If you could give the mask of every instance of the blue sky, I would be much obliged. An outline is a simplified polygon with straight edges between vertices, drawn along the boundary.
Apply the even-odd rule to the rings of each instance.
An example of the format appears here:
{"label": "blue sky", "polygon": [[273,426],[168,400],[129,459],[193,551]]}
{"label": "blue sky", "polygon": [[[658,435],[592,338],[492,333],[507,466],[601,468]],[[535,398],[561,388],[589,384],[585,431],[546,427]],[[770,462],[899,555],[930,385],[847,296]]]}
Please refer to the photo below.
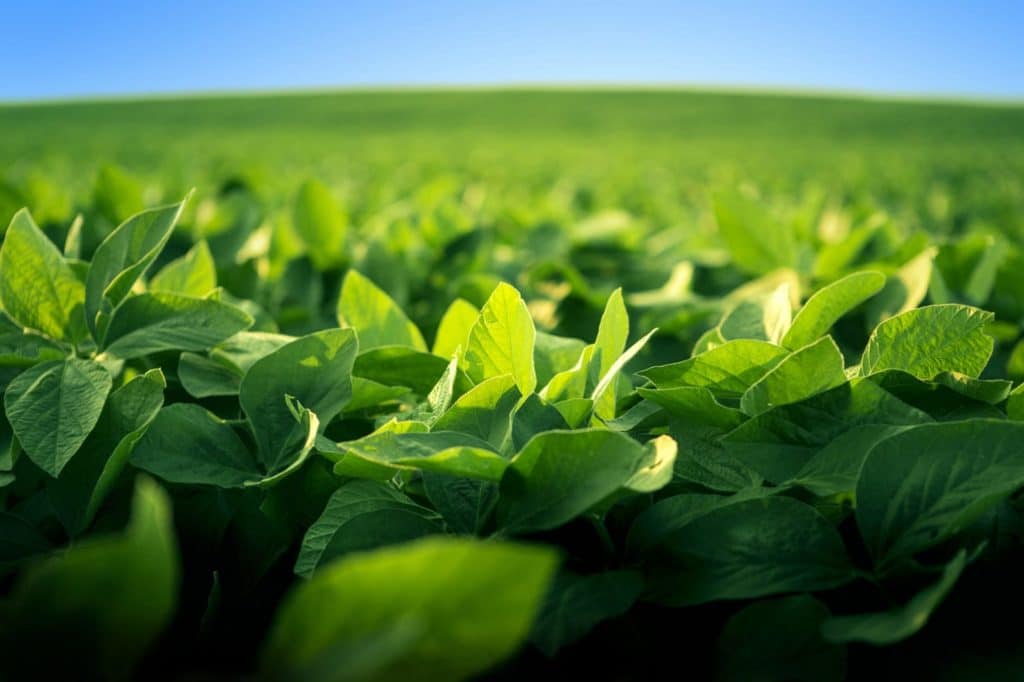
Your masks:
{"label": "blue sky", "polygon": [[903,1],[820,2],[662,2],[650,0],[587,2],[578,0],[454,2],[450,0],[395,0],[280,3],[272,12],[267,4],[185,0],[173,3],[34,0],[9,2],[3,11],[5,30],[0,68],[0,100],[208,91],[434,84],[607,83],[706,85],[1011,98],[1024,98],[1024,2],[978,0],[960,3]]}

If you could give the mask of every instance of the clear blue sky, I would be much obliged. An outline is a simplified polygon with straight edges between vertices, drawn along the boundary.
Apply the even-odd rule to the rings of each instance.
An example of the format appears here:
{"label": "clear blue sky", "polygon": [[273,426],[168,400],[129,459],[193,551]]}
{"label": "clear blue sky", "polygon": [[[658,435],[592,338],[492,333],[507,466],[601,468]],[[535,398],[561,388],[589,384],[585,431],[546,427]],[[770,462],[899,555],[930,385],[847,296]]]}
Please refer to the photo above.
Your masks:
{"label": "clear blue sky", "polygon": [[313,2],[247,3],[188,0],[122,2],[14,0],[5,4],[3,48],[0,57],[0,100],[192,91],[306,88],[373,85],[547,83],[645,83],[773,87],[1014,98],[1024,97],[1024,1],[924,2],[913,1],[809,2],[699,2],[535,0],[504,1],[398,0]]}

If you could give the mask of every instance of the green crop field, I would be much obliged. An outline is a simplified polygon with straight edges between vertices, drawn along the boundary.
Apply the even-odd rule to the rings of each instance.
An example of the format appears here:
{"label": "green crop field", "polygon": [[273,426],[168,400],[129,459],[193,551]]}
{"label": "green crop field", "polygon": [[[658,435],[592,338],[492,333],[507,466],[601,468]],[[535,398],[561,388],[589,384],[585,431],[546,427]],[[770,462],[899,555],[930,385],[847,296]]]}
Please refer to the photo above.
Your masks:
{"label": "green crop field", "polygon": [[519,680],[528,676],[630,680],[1015,679],[1024,666],[1012,621],[1024,605],[1024,279],[1024,105],[667,90],[466,90],[381,91],[1,105],[0,113],[0,679]]}

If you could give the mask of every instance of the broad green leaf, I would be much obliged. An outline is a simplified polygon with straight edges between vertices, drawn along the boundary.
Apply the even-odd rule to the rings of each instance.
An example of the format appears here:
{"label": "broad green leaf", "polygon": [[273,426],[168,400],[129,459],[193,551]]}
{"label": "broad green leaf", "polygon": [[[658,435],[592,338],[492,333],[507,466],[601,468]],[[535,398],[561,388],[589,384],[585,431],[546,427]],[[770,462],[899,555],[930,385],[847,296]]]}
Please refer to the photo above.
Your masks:
{"label": "broad green leaf", "polygon": [[534,324],[526,305],[518,291],[509,285],[502,283],[493,292],[483,307],[477,320],[471,329],[465,356],[467,374],[476,382],[505,374],[511,374],[523,396],[532,393],[537,385],[533,358],[535,330]]}
{"label": "broad green leaf", "polygon": [[317,179],[307,180],[300,188],[296,200],[292,225],[306,247],[307,253],[317,270],[323,270],[336,266],[344,259],[346,247],[346,237],[348,226],[348,216],[340,202],[333,196],[329,188]]}
{"label": "broad green leaf", "polygon": [[738,409],[726,406],[719,402],[708,388],[700,386],[677,386],[679,387],[653,389],[641,388],[637,391],[640,396],[660,406],[672,417],[679,420],[692,430],[706,430],[720,433],[728,431],[740,425],[745,418],[743,413]]}
{"label": "broad green leaf", "polygon": [[692,358],[681,362],[649,368],[640,372],[659,388],[667,388],[679,386],[692,386],[705,387],[722,396],[738,397],[789,354],[785,349],[770,343],[754,340],[735,340],[716,347]]}
{"label": "broad green leaf", "polygon": [[725,450],[720,442],[706,439],[700,436],[684,438],[684,434],[679,434],[681,445],[674,466],[674,477],[680,481],[695,485],[702,489],[724,493],[732,493],[759,488],[764,482],[764,477]]}
{"label": "broad green leaf", "polygon": [[229,367],[224,363],[213,360],[204,356],[186,352],[179,357],[177,372],[178,378],[185,390],[194,398],[205,398],[215,396],[229,396],[238,394],[242,374]]}
{"label": "broad green leaf", "polygon": [[223,488],[241,487],[256,482],[264,476],[259,463],[230,425],[197,404],[179,403],[162,408],[134,450],[131,459],[133,465],[172,483],[181,483],[211,485]]}
{"label": "broad green leaf", "polygon": [[750,419],[724,436],[721,441],[728,453],[772,482],[779,483],[790,479],[822,448],[850,429],[864,424],[901,426],[932,422],[930,415],[905,403],[867,379],[856,379],[798,403],[777,407]]}
{"label": "broad green leaf", "polygon": [[4,396],[6,415],[22,447],[33,462],[51,476],[56,477],[84,443],[100,417],[107,396],[112,386],[112,378],[104,367],[94,362],[77,358],[70,358],[63,361],[47,362],[28,369],[10,383]]}
{"label": "broad green leaf", "polygon": [[967,552],[962,548],[944,568],[940,579],[919,592],[905,604],[888,611],[830,617],[822,623],[821,632],[826,639],[833,642],[864,642],[878,646],[890,645],[910,637],[924,627],[933,613],[952,589],[967,564]]}
{"label": "broad green leaf", "polygon": [[114,310],[128,295],[136,281],[142,277],[164,247],[174,228],[189,197],[181,202],[144,211],[126,220],[105,238],[94,253],[86,280],[85,293],[85,305],[86,321],[97,342],[105,340],[107,323]]}
{"label": "broad green leaf", "polygon": [[795,265],[798,258],[798,250],[794,230],[778,221],[765,210],[763,205],[734,191],[723,191],[715,194],[712,201],[716,223],[736,266],[748,274],[757,275],[766,273],[777,268]]}
{"label": "broad green leaf", "polygon": [[210,357],[215,360],[235,369],[240,377],[258,360],[294,340],[298,337],[272,333],[249,331],[243,331],[228,339],[210,351]]}
{"label": "broad green leaf", "polygon": [[562,648],[581,639],[600,623],[620,616],[629,610],[641,593],[643,586],[642,574],[633,571],[622,570],[586,575],[579,575],[563,572],[555,578],[533,627],[530,637],[531,642],[547,656],[552,658]]}
{"label": "broad green leaf", "polygon": [[505,443],[514,452],[521,450],[530,439],[543,432],[555,430],[567,430],[569,426],[559,410],[554,406],[547,403],[541,398],[535,394],[526,397],[521,401],[512,417],[512,424],[511,441]]}
{"label": "broad green leaf", "polygon": [[123,534],[91,538],[21,574],[11,593],[5,622],[0,626],[5,672],[19,678],[41,675],[47,679],[129,679],[135,666],[172,619],[179,583],[179,565],[168,496],[153,482],[141,477],[136,483],[130,524]]}
{"label": "broad green leaf", "polygon": [[355,334],[350,330],[335,329],[319,332],[302,337],[275,350],[254,363],[242,379],[239,396],[241,405],[255,436],[259,460],[268,473],[275,473],[287,465],[306,438],[305,428],[296,420],[284,397],[291,396],[318,417],[324,427],[345,407],[352,395],[351,375],[357,349]]}
{"label": "broad green leaf", "polygon": [[588,385],[595,385],[600,377],[597,371],[599,367],[598,363],[593,362],[596,346],[592,345],[587,345],[580,351],[578,359],[573,366],[554,375],[538,394],[545,400],[554,403],[570,400],[579,400],[585,397]]}
{"label": "broad green leaf", "polygon": [[637,471],[644,459],[645,450],[639,443],[620,433],[596,429],[575,431],[557,431],[540,434],[531,440],[513,459],[501,480],[500,497],[496,512],[499,524],[505,533],[520,533],[554,528],[568,522],[622,487]]}
{"label": "broad green leaf", "polygon": [[391,460],[395,465],[412,467],[420,470],[498,483],[509,464],[507,459],[488,449],[470,446],[453,446],[426,455],[414,457],[404,456]]}
{"label": "broad green leaf", "polygon": [[513,653],[525,638],[541,604],[555,568],[555,555],[544,549],[513,544],[437,538],[350,556],[319,571],[309,582],[298,586],[281,605],[263,653],[264,673],[271,679],[292,679],[346,645],[365,642],[367,637],[390,631],[400,624],[416,624],[416,635],[368,676],[376,680],[432,679],[457,681],[481,673]]}
{"label": "broad green leaf", "polygon": [[211,252],[205,240],[200,240],[186,254],[163,267],[149,282],[149,291],[170,293],[199,298],[204,297],[217,288],[216,266]]}
{"label": "broad green leaf", "polygon": [[83,286],[54,244],[49,240],[35,224],[27,210],[21,209],[12,219],[0,250],[0,303],[7,314],[22,327],[35,330],[57,340],[72,340],[72,317],[81,317],[85,295]]}
{"label": "broad green leaf", "polygon": [[359,339],[359,347],[363,351],[382,346],[408,346],[420,351],[427,351],[426,345],[418,329],[389,295],[375,285],[372,281],[355,270],[349,270],[343,281],[337,311],[340,326],[355,329]]}
{"label": "broad green leaf", "polygon": [[33,333],[25,333],[15,328],[8,331],[0,331],[0,388],[4,387],[21,372],[25,369],[44,362],[62,360],[66,355],[66,351],[44,337]]}
{"label": "broad green leaf", "polygon": [[181,350],[196,351],[208,349],[251,326],[254,320],[250,315],[231,305],[214,300],[194,298],[168,293],[145,293],[128,298],[113,313],[108,326],[104,346],[104,352],[117,358],[130,359],[168,350]]}
{"label": "broad green leaf", "polygon": [[[412,426],[414,422],[396,422],[394,428],[383,428],[358,440],[332,444],[321,439],[317,444],[317,450],[335,460],[334,455],[342,455],[341,468],[336,468],[335,473],[353,475],[347,468],[357,463],[348,460],[357,459],[369,465],[368,472],[381,468],[418,468],[420,460],[433,457],[446,450],[465,448],[490,451],[488,443],[468,434],[451,431],[435,431],[427,433]],[[430,470],[444,469],[443,460],[451,454],[439,459],[435,458],[425,466]],[[467,458],[473,458],[473,452],[465,454]]]}
{"label": "broad green leaf", "polygon": [[747,682],[775,682],[781,680],[805,682],[840,682],[846,678],[846,648],[824,641],[820,629],[830,616],[828,608],[808,594],[775,599],[759,601],[747,606],[729,619],[719,637],[717,647],[717,679],[724,681]]}
{"label": "broad green leaf", "polygon": [[[427,396],[448,367],[450,361],[436,355],[401,346],[388,346],[372,349],[357,356],[353,369],[354,375],[388,386],[404,386],[421,396]],[[469,389],[473,384],[461,369],[456,375],[454,392],[462,393]]]}
{"label": "broad green leaf", "polygon": [[799,486],[821,497],[845,493],[853,493],[864,461],[870,451],[877,443],[910,427],[906,426],[885,426],[877,424],[865,424],[856,426],[841,434],[813,455],[794,476],[790,484]]}
{"label": "broad green leaf", "polygon": [[882,289],[885,283],[885,277],[881,273],[873,271],[864,271],[851,274],[821,289],[808,299],[804,306],[800,309],[782,340],[781,345],[793,349],[798,349],[811,343],[828,332],[836,321]]}
{"label": "broad green leaf", "polygon": [[467,348],[470,331],[479,316],[479,311],[474,305],[463,299],[457,298],[449,306],[442,317],[437,331],[432,349],[433,354],[449,359],[459,347]]}
{"label": "broad green leaf", "polygon": [[843,356],[831,336],[825,336],[807,346],[793,352],[752,385],[742,396],[740,403],[741,409],[750,416],[756,416],[776,407],[797,402],[829,390],[846,382]]}
{"label": "broad green leaf", "polygon": [[354,480],[345,484],[332,495],[321,515],[305,534],[294,569],[297,575],[308,578],[320,567],[345,554],[399,543],[440,532],[439,518],[430,511],[416,504],[405,495],[386,484],[363,480]]}
{"label": "broad green leaf", "polygon": [[975,418],[969,421],[928,424],[909,429],[881,442],[872,449],[864,462],[857,485],[857,523],[866,544],[877,562],[884,567],[941,542],[962,530],[986,510],[1024,486],[1024,460],[1020,456],[1024,425],[1017,422]]}
{"label": "broad green leaf", "polygon": [[111,393],[95,426],[75,457],[71,459],[54,482],[48,488],[50,503],[70,535],[77,535],[89,526],[96,513],[124,469],[133,449],[163,405],[166,382],[161,370],[155,369],[137,376]]}
{"label": "broad green leaf", "polygon": [[425,493],[431,504],[442,516],[451,532],[466,535],[476,535],[482,531],[489,518],[497,497],[498,485],[486,481],[424,471],[422,475]]}
{"label": "broad green leaf", "polygon": [[952,371],[976,378],[985,367],[993,351],[994,341],[983,329],[993,318],[993,314],[968,306],[947,304],[929,306],[904,312],[881,323],[873,332],[864,351],[861,362],[861,374],[865,376],[889,369],[898,369],[928,381],[941,372]]}
{"label": "broad green leaf", "polygon": [[352,376],[352,398],[343,409],[344,413],[351,413],[372,408],[378,408],[402,399],[410,395],[410,390],[404,387],[396,386],[388,386],[356,376]]}
{"label": "broad green leaf", "polygon": [[638,515],[630,528],[627,538],[627,550],[632,557],[640,557],[672,539],[674,533],[680,530],[693,521],[716,509],[768,494],[759,490],[750,490],[739,494],[727,496],[723,495],[688,493],[667,497],[657,501]]}
{"label": "broad green leaf", "polygon": [[837,531],[814,509],[794,499],[776,496],[739,502],[714,509],[690,522],[663,540],[660,546],[664,551],[663,563],[652,564],[647,590],[647,598],[669,606],[686,606],[724,599],[746,599],[793,591],[815,591],[833,588],[849,582],[854,576],[843,542]]}

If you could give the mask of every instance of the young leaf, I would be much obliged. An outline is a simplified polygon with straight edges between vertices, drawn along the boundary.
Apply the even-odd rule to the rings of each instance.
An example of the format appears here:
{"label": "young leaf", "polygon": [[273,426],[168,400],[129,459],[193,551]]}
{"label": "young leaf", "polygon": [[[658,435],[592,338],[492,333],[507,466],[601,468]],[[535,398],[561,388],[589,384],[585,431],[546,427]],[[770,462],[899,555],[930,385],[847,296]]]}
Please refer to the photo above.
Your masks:
{"label": "young leaf", "polygon": [[403,624],[415,626],[415,632],[390,656],[376,662],[374,679],[427,679],[462,680],[478,674],[510,655],[525,638],[544,597],[556,564],[554,554],[545,549],[512,544],[437,538],[350,556],[319,571],[310,581],[297,587],[280,608],[263,654],[264,671],[269,679],[292,679],[314,669],[332,653]]}
{"label": "young leaf", "polygon": [[254,320],[250,315],[231,305],[214,300],[194,298],[167,293],[145,293],[128,298],[114,312],[109,322],[103,347],[107,354],[122,359],[130,359],[168,350],[206,350],[251,326]]}
{"label": "young leaf", "polygon": [[536,386],[536,377],[533,358],[535,330],[534,324],[526,305],[518,291],[509,285],[502,283],[493,292],[483,307],[477,320],[471,330],[465,357],[467,372],[475,382],[505,374],[511,374],[523,395],[531,394]]}
{"label": "young leaf", "polygon": [[[629,318],[623,300],[621,288],[617,288],[609,297],[600,321],[595,344],[595,356],[599,358],[598,376],[603,377],[609,374],[609,371],[625,349],[629,334]],[[601,399],[595,399],[595,412],[601,419],[612,419],[615,415],[615,403],[616,393],[614,389],[614,383],[617,378],[617,373],[611,375],[611,392],[603,391]]]}
{"label": "young leaf", "polygon": [[864,351],[861,362],[861,375],[865,376],[889,369],[898,369],[928,381],[941,372],[953,371],[976,378],[985,367],[993,351],[994,341],[983,329],[994,318],[993,314],[969,306],[946,304],[929,306],[904,312],[881,323],[873,332]]}
{"label": "young leaf", "polygon": [[878,563],[884,567],[941,542],[964,528],[987,509],[1024,486],[1024,462],[1020,456],[1020,445],[1024,436],[1024,424],[1004,420],[974,419],[968,421],[925,424],[902,432],[881,442],[872,449],[865,460],[857,485],[857,524],[867,546]]}
{"label": "young leaf", "polygon": [[7,230],[0,252],[0,303],[7,314],[22,327],[38,331],[56,340],[72,340],[72,318],[76,315],[80,317],[85,294],[81,283],[56,247],[35,224],[27,210],[23,209],[15,214]]}
{"label": "young leaf", "polygon": [[[658,330],[654,329],[637,341],[614,361],[598,383],[590,397],[595,406],[595,413],[597,410],[597,406],[601,404],[603,398],[614,384],[622,369],[641,351],[648,341]],[[604,414],[613,418],[615,414],[614,398],[611,407],[606,409]]]}
{"label": "young leaf", "polygon": [[186,254],[163,267],[149,282],[149,291],[170,293],[199,298],[205,297],[217,287],[216,266],[211,252],[205,239],[196,243]]}
{"label": "young leaf", "polygon": [[69,358],[63,361],[49,362],[34,366],[21,374],[10,383],[4,396],[5,410],[14,432],[29,458],[38,466],[53,477],[57,477],[86,440],[100,417],[107,396],[112,386],[112,378],[104,367],[94,362],[77,358]]}
{"label": "young leaf", "polygon": [[450,358],[460,346],[464,349],[467,345],[470,331],[479,316],[479,310],[465,299],[457,298],[449,306],[442,317],[437,331],[432,349],[433,354],[446,358]]}
{"label": "young leaf", "polygon": [[811,296],[797,314],[789,330],[782,339],[782,345],[791,349],[798,349],[811,343],[828,332],[838,319],[881,290],[885,283],[885,276],[876,271],[865,271],[851,274],[826,286]]}
{"label": "young leaf", "polygon": [[503,375],[485,380],[461,396],[437,421],[433,426],[434,430],[456,431],[475,436],[499,449],[508,435],[513,411],[522,397],[511,375]]}
{"label": "young leaf", "polygon": [[337,316],[341,326],[355,329],[359,339],[359,348],[364,351],[381,346],[399,345],[411,347],[420,351],[426,351],[426,345],[417,327],[413,324],[390,296],[355,269],[348,271],[343,281],[338,303]]}
{"label": "young leaf", "polygon": [[107,236],[94,253],[86,280],[85,291],[85,305],[86,321],[98,343],[104,340],[110,315],[128,294],[135,283],[147,270],[162,250],[170,236],[190,195],[181,202],[144,211],[129,218]]}
{"label": "young leaf", "polygon": [[738,397],[789,354],[785,349],[763,341],[751,340],[733,340],[681,362],[649,368],[640,372],[660,388],[667,388],[679,386],[696,386],[708,388],[718,395]]}

